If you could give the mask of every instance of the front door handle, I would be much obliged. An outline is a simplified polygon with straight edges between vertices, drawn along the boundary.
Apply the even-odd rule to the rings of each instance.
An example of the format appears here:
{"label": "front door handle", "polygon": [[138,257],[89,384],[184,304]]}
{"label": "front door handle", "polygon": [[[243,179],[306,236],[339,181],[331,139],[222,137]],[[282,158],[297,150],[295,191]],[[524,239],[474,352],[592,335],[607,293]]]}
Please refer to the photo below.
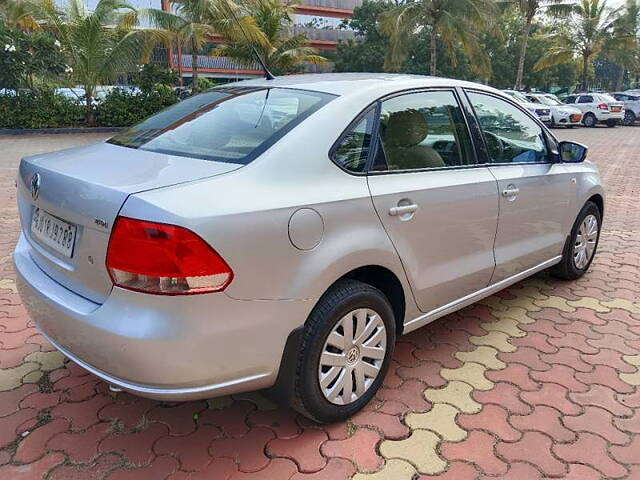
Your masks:
{"label": "front door handle", "polygon": [[509,184],[502,192],[502,196],[507,198],[514,197],[519,193],[519,188],[512,184]]}
{"label": "front door handle", "polygon": [[390,216],[400,216],[416,212],[418,208],[418,204],[410,204],[406,205],[398,206],[390,208],[389,213]]}

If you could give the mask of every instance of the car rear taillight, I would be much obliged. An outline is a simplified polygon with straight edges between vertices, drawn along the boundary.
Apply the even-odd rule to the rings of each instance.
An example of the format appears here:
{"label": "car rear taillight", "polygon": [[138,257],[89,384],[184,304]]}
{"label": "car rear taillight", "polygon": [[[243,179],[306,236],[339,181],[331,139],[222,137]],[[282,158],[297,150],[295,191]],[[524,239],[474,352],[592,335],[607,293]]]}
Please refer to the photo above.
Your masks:
{"label": "car rear taillight", "polygon": [[106,264],[113,283],[119,287],[149,293],[174,295],[222,291],[233,279],[233,272],[224,260],[200,237],[188,229],[173,225],[145,221],[124,217],[117,217],[108,245]]}
{"label": "car rear taillight", "polygon": [[601,110],[609,110],[609,108],[607,104],[606,103],[602,103],[598,105],[597,104],[597,108]]}

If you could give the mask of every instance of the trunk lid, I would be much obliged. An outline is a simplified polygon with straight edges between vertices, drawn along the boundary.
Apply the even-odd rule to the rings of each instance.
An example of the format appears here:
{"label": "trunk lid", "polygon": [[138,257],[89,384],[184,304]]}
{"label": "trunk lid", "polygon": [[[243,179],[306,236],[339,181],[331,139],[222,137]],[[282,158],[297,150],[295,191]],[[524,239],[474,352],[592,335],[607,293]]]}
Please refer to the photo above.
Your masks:
{"label": "trunk lid", "polygon": [[[24,158],[20,163],[18,182],[18,204],[23,233],[33,248],[31,254],[34,260],[45,273],[69,289],[97,303],[103,303],[113,287],[105,265],[106,252],[112,225],[127,197],[132,194],[218,175],[238,169],[243,165],[182,157],[128,148],[105,143]],[[31,229],[32,216],[37,209],[52,216],[45,218],[61,220],[76,227],[71,256],[66,255],[51,243],[35,237]],[[37,173],[40,179],[37,196],[32,194],[32,181]]]}

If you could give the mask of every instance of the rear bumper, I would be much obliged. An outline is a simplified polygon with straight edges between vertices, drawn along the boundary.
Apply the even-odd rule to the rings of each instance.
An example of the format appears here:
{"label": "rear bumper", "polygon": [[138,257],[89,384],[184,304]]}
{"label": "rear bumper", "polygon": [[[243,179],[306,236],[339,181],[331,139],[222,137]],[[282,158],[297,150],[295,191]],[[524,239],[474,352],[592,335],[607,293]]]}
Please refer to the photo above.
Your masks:
{"label": "rear bumper", "polygon": [[285,343],[290,332],[302,324],[313,306],[313,301],[244,301],[232,299],[223,293],[185,296],[165,296],[151,295],[115,288],[103,304],[96,304],[72,292],[46,275],[30,258],[30,246],[21,234],[14,255],[18,288],[24,304],[40,331],[66,356],[108,383],[144,397],[169,400],[185,400],[210,397],[269,387],[275,383]]}

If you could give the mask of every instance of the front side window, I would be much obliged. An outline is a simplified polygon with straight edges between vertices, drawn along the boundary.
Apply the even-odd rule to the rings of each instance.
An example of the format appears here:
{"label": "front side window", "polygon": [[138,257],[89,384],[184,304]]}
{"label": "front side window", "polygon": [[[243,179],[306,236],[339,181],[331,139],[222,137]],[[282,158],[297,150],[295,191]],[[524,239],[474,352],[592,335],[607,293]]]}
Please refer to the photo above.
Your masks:
{"label": "front side window", "polygon": [[335,148],[333,153],[332,158],[336,164],[349,171],[359,173],[365,171],[371,140],[371,133],[373,129],[375,114],[374,110],[371,110],[347,130]]}
{"label": "front side window", "polygon": [[470,139],[463,114],[454,94],[450,91],[433,91],[401,95],[382,102],[379,121],[379,145],[373,170],[406,170],[465,166],[473,163],[473,153]]}
{"label": "front side window", "polygon": [[468,96],[477,116],[489,153],[490,163],[534,163],[547,161],[547,149],[542,128],[525,113],[513,105],[499,98],[489,95],[472,92],[468,92]]}
{"label": "front side window", "polygon": [[566,104],[571,104],[575,103],[575,101],[577,97],[575,96],[568,96],[562,101]]}
{"label": "front side window", "polygon": [[307,117],[333,99],[333,95],[318,92],[279,88],[251,87],[225,87],[212,89],[183,101],[147,119],[141,123],[111,138],[109,142],[117,145],[173,155],[240,164],[249,163]]}
{"label": "front side window", "polygon": [[594,101],[592,96],[580,96],[578,102],[579,103],[591,103]]}

